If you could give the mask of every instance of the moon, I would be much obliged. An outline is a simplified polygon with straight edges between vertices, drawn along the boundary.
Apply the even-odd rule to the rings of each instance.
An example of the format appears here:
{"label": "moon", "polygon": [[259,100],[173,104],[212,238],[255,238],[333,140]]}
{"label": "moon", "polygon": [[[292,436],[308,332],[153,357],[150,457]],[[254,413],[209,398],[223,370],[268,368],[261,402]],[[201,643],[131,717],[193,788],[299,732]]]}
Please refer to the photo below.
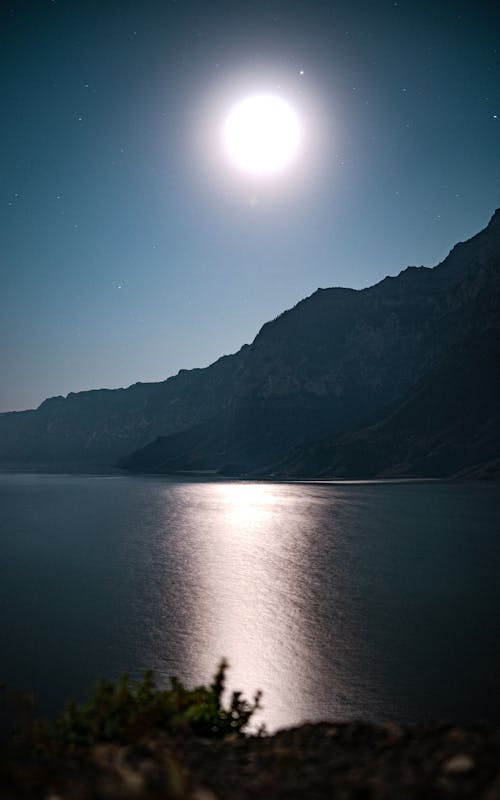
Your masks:
{"label": "moon", "polygon": [[226,151],[232,164],[239,170],[251,176],[262,177],[270,176],[280,172],[290,165],[296,158],[301,140],[301,127],[297,114],[290,104],[280,97],[270,94],[256,94],[242,100],[232,107],[225,119],[223,130],[223,137]]}

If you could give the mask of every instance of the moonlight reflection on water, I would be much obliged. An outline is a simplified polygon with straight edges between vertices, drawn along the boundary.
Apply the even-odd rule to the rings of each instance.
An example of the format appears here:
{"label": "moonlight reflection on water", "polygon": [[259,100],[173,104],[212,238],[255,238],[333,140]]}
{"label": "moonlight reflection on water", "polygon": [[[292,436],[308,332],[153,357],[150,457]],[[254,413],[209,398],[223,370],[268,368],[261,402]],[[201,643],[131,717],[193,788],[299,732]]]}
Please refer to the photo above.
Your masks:
{"label": "moonlight reflection on water", "polygon": [[453,484],[371,484],[333,485],[174,481],[158,478],[15,475],[0,475],[0,534],[3,552],[0,562],[2,651],[0,681],[15,689],[36,689],[39,711],[55,712],[71,694],[82,700],[99,675],[116,677],[126,670],[135,677],[152,667],[163,685],[176,673],[188,686],[207,682],[223,655],[230,661],[229,686],[249,696],[257,689],[264,690],[262,719],[270,730],[310,719],[489,719],[500,720],[497,678],[500,668],[500,643],[494,634],[499,603],[500,541],[497,533],[500,499],[496,486]]}
{"label": "moonlight reflection on water", "polygon": [[[337,603],[337,609],[323,604],[315,587],[308,585],[315,568],[315,549],[307,535],[307,516],[314,501],[314,493],[309,490],[304,501],[297,496],[296,488],[272,485],[228,483],[195,488],[208,500],[197,505],[192,523],[202,532],[187,559],[196,596],[193,626],[196,632],[192,650],[192,668],[201,660],[206,675],[213,667],[213,652],[227,656],[233,666],[230,677],[232,686],[262,687],[267,709],[266,720],[272,719],[274,725],[286,724],[290,707],[301,708],[306,716],[308,699],[318,690],[317,679],[332,672],[329,687],[330,702],[347,692],[345,673],[349,674],[349,685],[356,681],[356,667],[351,656],[357,651],[351,636],[348,658],[345,637],[342,646],[334,646],[331,650],[344,653],[344,663],[334,670],[328,665],[322,640],[324,630],[328,627],[328,639],[332,644],[339,636],[338,626],[343,604]],[[294,498],[294,514],[283,517],[283,508]],[[333,529],[330,543],[334,551],[339,546]],[[274,700],[272,710],[269,705],[269,696]],[[187,495],[193,491],[192,487],[185,487]],[[187,498],[186,510],[193,507]]]}

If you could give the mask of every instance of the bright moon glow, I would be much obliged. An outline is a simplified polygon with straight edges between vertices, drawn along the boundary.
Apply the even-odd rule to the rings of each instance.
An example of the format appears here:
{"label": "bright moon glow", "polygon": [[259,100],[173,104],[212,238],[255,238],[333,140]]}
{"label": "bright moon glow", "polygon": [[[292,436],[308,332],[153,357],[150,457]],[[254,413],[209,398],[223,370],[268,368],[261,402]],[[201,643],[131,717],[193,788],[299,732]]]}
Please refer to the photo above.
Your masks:
{"label": "bright moon glow", "polygon": [[301,131],[297,116],[289,104],[280,98],[270,95],[262,94],[250,97],[238,103],[228,114],[224,128],[224,140],[230,158],[237,167],[246,172],[258,176],[270,175],[279,171],[291,163],[296,155],[301,137]]}

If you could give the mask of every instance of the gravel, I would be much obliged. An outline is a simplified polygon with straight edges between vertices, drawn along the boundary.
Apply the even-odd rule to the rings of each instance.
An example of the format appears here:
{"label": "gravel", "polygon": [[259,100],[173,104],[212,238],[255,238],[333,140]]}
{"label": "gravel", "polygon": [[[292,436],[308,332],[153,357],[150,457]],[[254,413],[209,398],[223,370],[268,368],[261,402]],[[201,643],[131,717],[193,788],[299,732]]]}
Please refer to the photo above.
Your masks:
{"label": "gravel", "polygon": [[39,800],[115,800],[128,798],[194,800],[348,800],[431,800],[435,798],[473,798],[477,800],[500,800],[500,728],[490,725],[461,726],[449,724],[402,726],[393,722],[370,724],[360,722],[307,724],[268,736],[233,736],[220,740],[193,738],[170,739],[160,733],[130,745],[104,744],[94,747],[84,758],[46,763],[5,761],[0,782],[0,800]]}

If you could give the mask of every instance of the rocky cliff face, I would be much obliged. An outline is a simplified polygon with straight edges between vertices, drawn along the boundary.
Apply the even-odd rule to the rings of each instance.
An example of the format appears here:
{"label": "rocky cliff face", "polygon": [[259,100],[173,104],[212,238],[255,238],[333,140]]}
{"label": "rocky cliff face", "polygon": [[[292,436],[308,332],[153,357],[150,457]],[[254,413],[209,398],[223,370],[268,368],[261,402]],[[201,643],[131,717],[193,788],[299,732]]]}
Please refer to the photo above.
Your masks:
{"label": "rocky cliff face", "polygon": [[400,400],[371,424],[334,438],[326,438],[296,449],[270,469],[276,475],[298,478],[304,476],[347,478],[394,477],[445,477],[454,476],[492,478],[500,476],[500,327],[496,326],[469,336],[462,340]]}
{"label": "rocky cliff face", "polygon": [[236,355],[224,357],[205,369],[181,370],[177,375],[159,383],[136,384],[125,389],[88,391],[70,394],[66,397],[53,397],[43,402],[37,410],[0,414],[0,462],[14,466],[33,464],[46,468],[70,468],[111,467],[120,458],[157,437],[178,431],[209,418],[226,407],[231,399],[234,382],[247,348],[243,347]]}
{"label": "rocky cliff face", "polygon": [[[496,213],[487,228],[469,241],[456,246],[442,264],[433,269],[410,267],[398,275],[363,291],[336,288],[320,290],[262,328],[250,348],[237,375],[230,404],[220,414],[185,433],[159,440],[123,462],[131,469],[161,471],[211,469],[242,474],[261,469],[289,476],[310,476],[340,469],[344,476],[390,467],[389,461],[362,464],[362,455],[343,468],[332,456],[333,442],[347,431],[363,427],[369,419],[382,420],[389,410],[414,392],[427,375],[430,386],[439,385],[440,365],[447,364],[447,374],[455,370],[467,387],[467,371],[461,370],[460,357],[447,355],[486,332],[498,326],[499,315],[500,243],[500,212]],[[420,414],[432,414],[431,395],[438,404],[438,393],[427,391]],[[331,460],[315,461],[325,442],[329,442]],[[488,373],[497,398],[498,389],[489,370],[482,370],[481,385],[487,387]]]}
{"label": "rocky cliff face", "polygon": [[[368,289],[358,291],[342,288],[321,289],[261,328],[253,343],[234,355],[222,358],[206,369],[184,371],[160,384],[137,384],[127,389],[85,392],[47,400],[35,411],[0,415],[0,462],[66,464],[87,467],[91,462],[109,466],[119,461],[127,469],[152,472],[212,470],[235,474],[250,474],[257,470],[289,475],[349,474],[384,472],[404,463],[411,473],[412,456],[401,446],[397,453],[388,444],[391,437],[404,442],[403,430],[388,420],[398,407],[414,409],[402,427],[414,425],[419,418],[435,418],[435,436],[445,421],[438,413],[442,377],[459,392],[467,394],[474,383],[498,402],[498,384],[494,378],[495,352],[476,378],[464,363],[473,364],[481,341],[494,342],[499,325],[500,245],[500,211],[496,212],[487,228],[468,241],[455,246],[447,258],[434,269],[410,267]],[[386,433],[372,447],[393,454],[385,459],[362,459],[368,444],[365,432],[375,425]],[[458,458],[442,462],[441,471],[467,466]],[[419,459],[430,444],[416,426],[414,432],[421,444]],[[360,457],[348,457],[348,447]],[[459,411],[453,411],[459,426]]]}

